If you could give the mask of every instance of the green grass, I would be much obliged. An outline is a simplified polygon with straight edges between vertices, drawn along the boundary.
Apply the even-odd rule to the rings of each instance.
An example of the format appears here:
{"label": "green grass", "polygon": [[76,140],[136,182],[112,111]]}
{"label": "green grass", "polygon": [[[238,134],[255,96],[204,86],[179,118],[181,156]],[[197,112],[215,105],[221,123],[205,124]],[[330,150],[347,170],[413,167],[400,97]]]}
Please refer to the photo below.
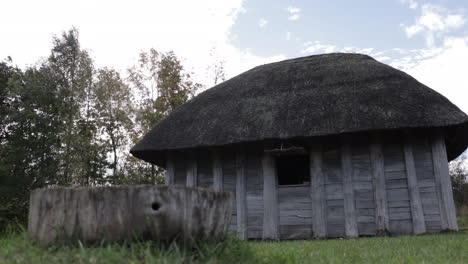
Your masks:
{"label": "green grass", "polygon": [[460,230],[467,230],[468,228],[468,215],[463,215],[465,216],[461,216],[457,217],[458,226]]}
{"label": "green grass", "polygon": [[266,264],[283,263],[467,263],[468,257],[468,232],[415,236],[362,238],[349,240],[295,241],[271,242],[241,241],[232,237],[221,243],[213,243],[193,244],[184,246],[173,244],[166,246],[153,242],[125,243],[91,247],[84,247],[80,245],[46,248],[42,248],[27,239],[25,231],[9,232],[0,236],[0,263],[45,263],[49,264],[60,263],[209,263],[213,264],[236,263],[262,263]]}

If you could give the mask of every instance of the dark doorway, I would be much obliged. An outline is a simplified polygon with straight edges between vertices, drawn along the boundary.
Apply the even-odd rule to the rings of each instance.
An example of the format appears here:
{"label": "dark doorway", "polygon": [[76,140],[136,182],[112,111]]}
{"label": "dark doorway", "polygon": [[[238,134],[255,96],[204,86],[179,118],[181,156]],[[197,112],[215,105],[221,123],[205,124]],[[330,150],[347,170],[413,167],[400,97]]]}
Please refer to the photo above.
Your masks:
{"label": "dark doorway", "polygon": [[278,180],[278,185],[302,185],[310,183],[310,178],[309,155],[281,155],[276,157],[276,169]]}

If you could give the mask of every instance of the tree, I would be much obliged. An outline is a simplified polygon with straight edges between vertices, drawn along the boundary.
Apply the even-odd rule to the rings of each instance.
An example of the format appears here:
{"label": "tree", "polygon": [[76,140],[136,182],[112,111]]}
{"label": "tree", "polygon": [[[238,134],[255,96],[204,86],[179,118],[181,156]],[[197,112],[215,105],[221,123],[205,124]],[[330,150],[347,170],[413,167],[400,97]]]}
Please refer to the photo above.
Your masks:
{"label": "tree", "polygon": [[61,128],[60,115],[58,109],[61,100],[50,77],[47,67],[30,68],[23,72],[10,66],[10,71],[7,82],[2,81],[2,90],[4,95],[2,101],[2,140],[0,146],[0,185],[1,204],[5,206],[16,215],[22,216],[24,221],[26,215],[28,196],[30,190],[49,184],[58,183],[57,174],[59,167],[58,153],[60,148],[60,140],[57,133]]}
{"label": "tree", "polygon": [[60,108],[64,129],[60,131],[62,147],[61,156],[61,168],[60,173],[62,173],[60,184],[75,184],[84,185],[102,183],[107,166],[106,157],[106,148],[98,135],[97,114],[95,107],[96,99],[93,83],[94,64],[88,53],[80,48],[78,31],[73,27],[69,32],[65,32],[59,37],[54,37],[52,51],[46,64],[50,71],[62,101]]}
{"label": "tree", "polygon": [[[182,63],[172,51],[165,53],[161,53],[152,48],[149,52],[141,52],[139,57],[138,64],[128,70],[129,75],[128,80],[130,85],[136,92],[137,99],[135,113],[135,125],[136,129],[133,135],[133,142],[135,143],[153,127],[179,106],[194,96],[196,91],[202,86],[192,81],[191,74],[184,69]],[[126,162],[127,177],[133,177],[140,183],[146,179],[159,182],[163,182],[162,169],[150,164],[144,163],[132,157],[127,157]]]}
{"label": "tree", "polygon": [[96,108],[98,115],[98,125],[102,128],[106,143],[111,149],[113,157],[111,167],[113,171],[112,176],[116,177],[118,173],[119,157],[119,153],[121,148],[129,143],[128,137],[133,126],[133,122],[131,117],[132,111],[131,91],[129,87],[121,78],[119,73],[111,69],[104,68],[98,71],[97,80],[93,87],[96,94]]}
{"label": "tree", "polygon": [[449,164],[454,199],[457,207],[468,207],[468,169],[467,167],[468,159],[463,155],[458,158]]}
{"label": "tree", "polygon": [[207,68],[208,78],[213,80],[213,85],[217,85],[219,83],[224,82],[226,78],[225,67],[225,60],[219,58],[220,56],[217,51],[218,50],[214,47],[213,47],[210,52],[211,63],[209,64]]}

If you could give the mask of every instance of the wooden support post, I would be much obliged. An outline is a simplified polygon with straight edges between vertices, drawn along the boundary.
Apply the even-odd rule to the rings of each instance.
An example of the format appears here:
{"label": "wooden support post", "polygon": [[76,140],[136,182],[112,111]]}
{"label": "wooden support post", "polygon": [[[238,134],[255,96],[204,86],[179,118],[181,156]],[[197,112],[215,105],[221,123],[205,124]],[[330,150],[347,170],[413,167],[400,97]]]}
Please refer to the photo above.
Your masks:
{"label": "wooden support post", "polygon": [[222,159],[221,154],[220,152],[216,150],[212,152],[212,163],[213,183],[213,188],[216,190],[223,190],[223,178]]}
{"label": "wooden support post", "polygon": [[198,182],[197,175],[198,177],[197,166],[197,162],[196,157],[197,156],[190,154],[188,160],[186,170],[186,186],[191,187],[196,187]]}
{"label": "wooden support post", "polygon": [[343,143],[341,150],[341,161],[343,180],[344,203],[345,223],[345,233],[346,237],[351,238],[358,237],[358,232],[356,214],[354,197],[353,178],[352,180],[353,170],[351,156],[351,152],[350,148],[349,143]]}
{"label": "wooden support post", "polygon": [[436,186],[436,191],[439,201],[440,212],[441,220],[441,225],[443,230],[458,230],[458,227],[456,217],[456,213],[454,204],[452,188],[449,173],[448,163],[445,142],[445,138],[439,130],[432,140],[432,152],[434,171]]}
{"label": "wooden support post", "polygon": [[408,188],[410,199],[413,228],[413,234],[421,234],[426,232],[426,228],[425,223],[423,210],[417,181],[415,163],[414,161],[413,150],[411,143],[412,141],[410,136],[406,135],[404,146],[404,152],[406,172],[407,180],[408,184]]}
{"label": "wooden support post", "polygon": [[165,180],[165,184],[167,185],[171,185],[175,184],[175,173],[174,160],[174,156],[169,153],[169,151],[166,155],[166,165]]}
{"label": "wooden support post", "polygon": [[324,180],[324,176],[322,170],[322,149],[320,144],[312,144],[309,155],[310,159],[310,166],[311,188],[312,210],[312,227],[313,233],[315,238],[325,238],[327,234],[326,229],[326,212],[325,199]]}
{"label": "wooden support post", "polygon": [[244,240],[247,239],[247,213],[246,190],[246,185],[245,162],[245,153],[241,150],[236,151],[236,193],[237,225],[237,229],[239,238]]}
{"label": "wooden support post", "polygon": [[376,221],[377,233],[379,235],[383,235],[387,233],[389,229],[389,219],[387,207],[386,187],[385,182],[384,165],[384,161],[381,143],[379,137],[375,137],[373,141],[370,146],[371,161],[372,167],[372,182],[373,182],[376,217],[375,216]]}
{"label": "wooden support post", "polygon": [[265,152],[262,157],[263,179],[263,197],[264,205],[263,228],[263,239],[272,239],[276,240],[280,238],[279,233],[279,211],[278,207],[277,186],[277,180],[275,164],[275,160],[272,154]]}

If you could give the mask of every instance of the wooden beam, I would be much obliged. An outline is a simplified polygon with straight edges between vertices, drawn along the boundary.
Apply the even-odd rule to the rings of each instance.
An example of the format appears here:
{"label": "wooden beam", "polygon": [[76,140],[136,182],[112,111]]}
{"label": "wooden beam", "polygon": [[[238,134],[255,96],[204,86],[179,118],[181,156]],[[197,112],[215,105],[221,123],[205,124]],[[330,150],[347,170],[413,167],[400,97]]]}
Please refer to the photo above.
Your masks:
{"label": "wooden beam", "polygon": [[216,190],[223,190],[223,175],[222,160],[221,153],[216,150],[212,152],[212,163],[213,183],[213,188]]}
{"label": "wooden beam", "polygon": [[236,153],[236,198],[237,220],[237,229],[239,238],[244,240],[247,239],[247,213],[246,190],[246,185],[245,162],[245,154],[243,150],[238,150]]}
{"label": "wooden beam", "polygon": [[443,134],[438,130],[436,134],[432,140],[432,154],[435,180],[436,184],[436,191],[439,201],[440,212],[441,220],[441,225],[443,230],[458,230],[458,228],[452,190],[451,182],[449,173],[448,162],[445,143],[445,138]]}
{"label": "wooden beam", "polygon": [[280,238],[279,231],[279,211],[278,207],[277,184],[277,179],[275,163],[275,159],[271,153],[265,152],[262,157],[263,179],[263,199],[264,203],[263,230],[263,239],[272,239],[276,240]]}
{"label": "wooden beam", "polygon": [[405,142],[403,147],[404,151],[405,163],[407,180],[408,184],[408,188],[410,200],[413,229],[413,234],[421,234],[426,232],[426,228],[423,210],[417,181],[416,170],[414,159],[412,143],[413,141],[411,135],[406,135]]}
{"label": "wooden beam", "polygon": [[168,152],[166,155],[166,165],[165,180],[165,184],[167,185],[171,185],[175,184],[175,174],[174,159],[174,155],[171,154],[173,153]]}
{"label": "wooden beam", "polygon": [[191,153],[188,158],[187,160],[186,173],[186,186],[191,187],[196,187],[198,182],[197,176],[198,177],[197,167],[197,163],[196,156]]}
{"label": "wooden beam", "polygon": [[349,143],[343,143],[341,150],[341,162],[343,181],[344,202],[345,224],[345,233],[346,237],[351,238],[358,237],[358,232],[356,215],[354,195],[353,181],[352,177],[353,171],[351,156],[351,152],[350,148]]}
{"label": "wooden beam", "polygon": [[326,212],[325,199],[324,180],[324,176],[322,170],[322,149],[320,144],[317,143],[312,145],[309,153],[310,161],[311,192],[312,204],[312,226],[313,234],[315,238],[324,238],[327,236],[326,223]]}
{"label": "wooden beam", "polygon": [[386,187],[385,183],[384,164],[384,160],[380,138],[376,136],[373,139],[370,145],[370,152],[372,168],[372,179],[374,192],[375,208],[375,215],[377,231],[377,235],[383,235],[388,233],[389,227],[389,219],[387,207]]}

